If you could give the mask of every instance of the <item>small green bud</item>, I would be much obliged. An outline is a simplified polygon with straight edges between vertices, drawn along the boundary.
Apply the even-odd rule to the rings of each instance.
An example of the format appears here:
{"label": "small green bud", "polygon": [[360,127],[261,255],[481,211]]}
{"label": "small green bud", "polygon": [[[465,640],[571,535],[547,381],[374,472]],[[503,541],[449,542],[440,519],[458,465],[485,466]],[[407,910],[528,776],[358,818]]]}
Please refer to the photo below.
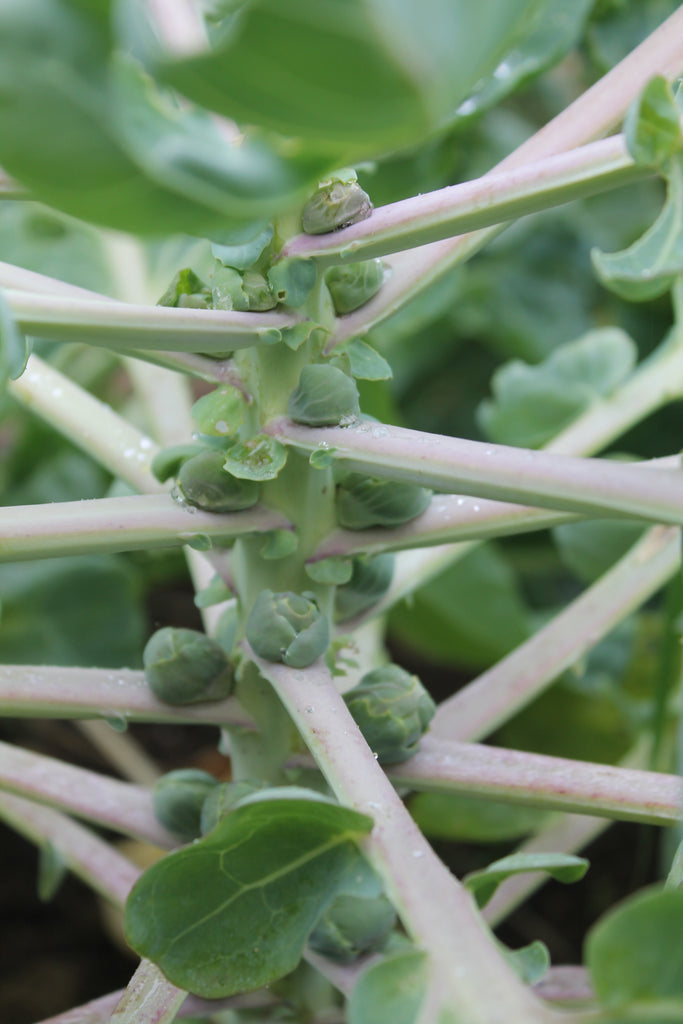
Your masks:
{"label": "small green bud", "polygon": [[156,697],[168,704],[179,705],[218,700],[228,697],[232,691],[234,683],[229,659],[223,648],[215,641],[201,632],[189,629],[164,627],[152,635],[144,648],[143,661],[146,680]]}
{"label": "small green bud", "polygon": [[217,263],[211,278],[211,305],[213,309],[228,311],[249,311],[249,299],[243,289],[242,275],[233,268]]}
{"label": "small green bud", "polygon": [[288,415],[296,422],[311,426],[337,425],[345,419],[358,416],[360,411],[358,390],[354,380],[339,369],[329,364],[312,364],[304,367],[301,373],[299,384],[290,396],[288,406]]}
{"label": "small green bud", "polygon": [[347,314],[360,307],[370,300],[381,288],[384,278],[384,267],[381,259],[377,258],[364,261],[331,267],[325,274],[325,282],[330,292],[335,311],[339,315]]}
{"label": "small green bud", "polygon": [[373,207],[369,197],[356,181],[344,181],[333,179],[315,192],[304,206],[302,217],[302,226],[305,233],[314,235],[327,233],[351,225],[369,217],[372,213]]}
{"label": "small green bud", "polygon": [[264,590],[258,597],[253,607],[247,623],[246,638],[256,653],[267,660],[283,663],[293,668],[302,668],[311,664],[328,649],[330,637],[328,620],[320,611],[311,594],[298,595],[292,592],[274,593],[270,590]]}
{"label": "small green bud", "polygon": [[154,813],[161,824],[184,841],[189,842],[200,835],[200,820],[203,806],[210,793],[220,785],[212,775],[198,769],[181,769],[164,774],[153,786],[153,801]]}
{"label": "small green bud", "polygon": [[360,556],[353,559],[351,579],[346,583],[337,587],[335,597],[335,608],[337,620],[344,621],[372,607],[388,590],[393,577],[394,567],[394,556],[390,554],[381,554],[374,557]]}
{"label": "small green bud", "polygon": [[420,738],[426,731],[436,709],[433,700],[417,677],[392,664],[366,673],[355,687],[344,694],[344,700],[370,747],[376,753],[381,764],[393,764],[407,759],[417,752]]}
{"label": "small green bud", "polygon": [[248,780],[242,780],[238,782],[228,782],[219,784],[207,793],[201,809],[199,829],[201,835],[205,835],[213,829],[223,817],[230,812],[239,801],[263,788],[265,784],[261,782]]}
{"label": "small green bud", "polygon": [[175,275],[164,295],[158,301],[158,305],[172,307],[201,308],[207,308],[210,298],[210,292],[204,283],[190,268],[184,268]]}
{"label": "small green bud", "polygon": [[390,901],[382,894],[372,898],[343,893],[336,897],[318,921],[308,940],[309,946],[315,951],[340,963],[349,964],[365,953],[382,950],[396,921],[396,914]]}
{"label": "small green bud", "polygon": [[200,453],[204,450],[203,445],[188,443],[173,445],[162,449],[156,453],[151,462],[151,470],[156,479],[162,483],[177,476],[183,463],[193,456]]}
{"label": "small green bud", "polygon": [[203,451],[182,464],[177,477],[177,489],[181,498],[191,505],[210,512],[219,513],[240,511],[251,507],[257,503],[259,495],[259,485],[255,481],[237,478],[224,469],[225,453],[219,450]]}
{"label": "small green bud", "polygon": [[365,529],[377,526],[390,527],[398,526],[415,518],[426,510],[431,500],[431,491],[413,484],[377,478],[367,477],[361,474],[353,473],[346,476],[338,487],[336,497],[337,518],[340,526],[353,530]]}

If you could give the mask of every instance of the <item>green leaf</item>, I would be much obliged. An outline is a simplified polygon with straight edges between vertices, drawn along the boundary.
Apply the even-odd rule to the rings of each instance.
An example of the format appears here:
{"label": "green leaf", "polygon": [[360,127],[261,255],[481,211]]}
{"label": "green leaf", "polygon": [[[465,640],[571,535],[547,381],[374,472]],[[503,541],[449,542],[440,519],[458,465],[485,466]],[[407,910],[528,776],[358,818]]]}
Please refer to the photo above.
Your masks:
{"label": "green leaf", "polygon": [[318,272],[313,260],[292,258],[284,260],[276,264],[268,272],[268,281],[278,302],[293,308],[301,306],[308,297],[316,283]]}
{"label": "green leaf", "polygon": [[196,607],[202,609],[216,605],[230,599],[233,595],[230,589],[220,576],[216,573],[208,585],[197,592],[194,599],[194,603]]}
{"label": "green leaf", "polygon": [[484,869],[469,873],[464,879],[464,884],[473,894],[479,907],[485,906],[493,896],[498,886],[510,876],[530,872],[542,872],[550,874],[555,880],[568,884],[578,881],[584,876],[589,866],[589,861],[569,854],[553,853],[527,853],[525,854],[513,854],[492,863]]}
{"label": "green leaf", "polygon": [[336,456],[338,450],[334,447],[327,446],[319,448],[312,452],[309,458],[309,463],[312,468],[323,470],[329,468],[335,462]]}
{"label": "green leaf", "polygon": [[602,917],[589,933],[585,944],[585,958],[597,996],[608,1009],[620,1008],[632,1002],[645,1003],[652,1001],[652,1015],[643,1014],[643,1018],[656,1023],[656,1000],[679,1000],[683,1020],[683,891],[650,887],[625,900]]}
{"label": "green leaf", "polygon": [[642,525],[616,520],[603,520],[591,522],[581,522],[565,524],[552,530],[552,535],[563,563],[584,582],[589,583],[593,582],[601,576],[636,543],[643,531]]}
{"label": "green leaf", "polygon": [[680,112],[675,100],[671,86],[663,76],[655,76],[647,85],[643,91],[630,107],[624,123],[624,132],[628,149],[635,162],[640,165],[649,166],[660,166],[683,147],[683,135],[680,124]]}
{"label": "green leaf", "polygon": [[525,984],[530,985],[535,984],[543,978],[551,964],[550,956],[547,946],[538,939],[526,946],[513,950],[501,945],[501,951],[505,958]]}
{"label": "green leaf", "polygon": [[13,380],[21,376],[25,368],[30,352],[30,345],[19,330],[15,322],[10,309],[1,291],[0,292],[0,386],[4,385],[8,379]]}
{"label": "green leaf", "polygon": [[291,350],[296,351],[306,342],[310,339],[314,341],[319,341],[321,345],[328,332],[319,325],[311,321],[304,321],[291,327],[281,329],[281,339]]}
{"label": "green leaf", "polygon": [[361,339],[354,339],[347,345],[345,350],[349,358],[351,375],[358,379],[369,380],[385,380],[393,378],[393,372],[388,362],[371,346]]}
{"label": "green leaf", "polygon": [[54,845],[50,841],[39,847],[38,878],[37,888],[39,899],[46,902],[52,899],[60,887],[67,873],[68,866],[58,849]]}
{"label": "green leaf", "polygon": [[526,447],[539,447],[566,426],[578,415],[600,399],[610,395],[631,373],[637,357],[637,350],[633,341],[620,328],[604,328],[591,331],[582,337],[555,350],[542,363],[530,366],[518,360],[508,362],[494,373],[491,384],[494,399],[483,401],[478,410],[478,420],[488,436],[499,442]]}
{"label": "green leaf", "polygon": [[348,1004],[348,1024],[377,1024],[391,1021],[391,1024],[415,1024],[427,987],[427,972],[428,964],[426,954],[412,950],[386,956],[363,971],[352,991]]}
{"label": "green leaf", "polygon": [[287,449],[282,443],[267,435],[256,435],[246,441],[235,444],[227,453],[224,468],[234,476],[239,478],[257,481],[271,480],[276,478],[286,463],[287,457]]}
{"label": "green leaf", "polygon": [[318,917],[357,866],[361,856],[355,843],[372,828],[372,819],[321,798],[301,798],[282,791],[277,799],[271,797],[247,800],[220,821],[208,836],[154,864],[135,885],[127,903],[125,920],[127,939],[137,953],[154,961],[174,984],[205,997],[218,998],[267,985],[293,970],[299,961],[306,939]]}
{"label": "green leaf", "polygon": [[255,0],[242,8],[229,33],[222,34],[212,52],[167,63],[162,72],[168,82],[199,103],[243,123],[256,124],[286,136],[298,136],[337,154],[336,164],[414,143],[445,122],[482,76],[493,70],[505,51],[526,28],[537,3],[533,0],[432,0],[418,8],[409,0],[349,0],[342,4],[328,0]]}
{"label": "green leaf", "polygon": [[201,433],[211,436],[221,437],[234,434],[244,421],[245,415],[245,403],[243,395],[237,388],[230,386],[222,386],[197,400],[192,407],[192,416]]}
{"label": "green leaf", "polygon": [[507,802],[500,802],[454,793],[423,792],[415,794],[410,798],[409,805],[411,815],[425,834],[436,839],[484,843],[519,839],[538,829],[547,817],[547,812]]}
{"label": "green leaf", "polygon": [[238,227],[214,237],[211,247],[211,251],[216,258],[225,265],[240,270],[244,270],[253,265],[259,258],[272,239],[273,235],[273,225],[269,222],[261,220]]}
{"label": "green leaf", "polygon": [[267,560],[277,560],[286,557],[296,551],[299,543],[297,534],[291,530],[282,529],[269,532],[267,538],[260,551],[261,557]]}
{"label": "green leaf", "polygon": [[332,556],[327,558],[305,564],[305,570],[308,576],[318,583],[332,585],[340,585],[348,582],[352,574],[352,559]]}
{"label": "green leaf", "polygon": [[628,248],[616,253],[606,253],[594,248],[591,253],[592,262],[600,280],[608,288],[624,299],[636,302],[650,300],[663,294],[671,288],[677,277],[683,274],[683,157],[679,156],[670,160],[667,173],[668,181],[667,200],[655,223],[635,242]]}

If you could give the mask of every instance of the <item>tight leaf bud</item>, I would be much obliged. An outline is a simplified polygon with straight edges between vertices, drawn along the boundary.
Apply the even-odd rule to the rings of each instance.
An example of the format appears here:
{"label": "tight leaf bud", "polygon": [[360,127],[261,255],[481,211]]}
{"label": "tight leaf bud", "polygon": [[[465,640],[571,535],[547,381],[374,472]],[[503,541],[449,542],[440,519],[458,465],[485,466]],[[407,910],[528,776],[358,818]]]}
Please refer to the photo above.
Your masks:
{"label": "tight leaf bud", "polygon": [[304,206],[302,217],[302,226],[305,233],[314,235],[327,233],[356,223],[369,217],[372,213],[373,207],[369,197],[356,181],[343,181],[339,179],[333,179],[315,192]]}
{"label": "tight leaf bud", "polygon": [[247,623],[246,638],[256,653],[269,661],[280,662],[295,668],[307,667],[326,652],[330,638],[328,619],[320,611],[314,599],[308,594],[300,595],[290,592],[274,593],[270,590],[264,590],[258,597],[253,607]]}
{"label": "tight leaf bud", "polygon": [[220,513],[245,510],[256,504],[259,496],[259,486],[254,480],[238,479],[224,469],[225,453],[219,450],[207,450],[189,459],[181,465],[177,478],[177,489],[181,497],[189,504],[210,512]]}
{"label": "tight leaf bud", "polygon": [[360,411],[358,390],[354,380],[341,370],[329,364],[312,364],[304,367],[301,373],[299,384],[290,396],[288,406],[288,416],[296,422],[311,426],[337,425],[345,419],[358,416]]}
{"label": "tight leaf bud", "polygon": [[425,511],[431,501],[431,491],[413,484],[369,477],[356,473],[352,473],[345,477],[338,488],[336,496],[337,519],[341,526],[353,530],[367,529],[376,526],[394,527],[412,520]]}
{"label": "tight leaf bud", "polygon": [[181,628],[164,627],[152,635],[144,648],[143,661],[146,680],[156,697],[168,704],[181,705],[224,699],[231,694],[234,683],[230,664],[227,654],[217,642],[199,631]]}
{"label": "tight leaf bud", "polygon": [[375,604],[388,590],[393,577],[395,559],[392,554],[381,554],[374,557],[360,556],[353,559],[351,579],[346,583],[337,587],[335,597],[336,619],[341,622],[361,613]]}
{"label": "tight leaf bud", "polygon": [[330,292],[335,311],[339,315],[350,313],[370,300],[381,288],[384,278],[384,270],[382,260],[378,258],[359,262],[335,266],[329,269],[325,275],[325,282]]}
{"label": "tight leaf bud", "polygon": [[155,815],[161,824],[184,841],[189,842],[200,835],[200,820],[203,806],[210,793],[220,785],[212,775],[197,769],[180,769],[164,774],[153,786],[153,805]]}
{"label": "tight leaf bud", "polygon": [[417,751],[420,738],[426,731],[435,711],[435,704],[417,676],[412,675],[393,663],[365,674],[355,687],[344,694],[344,700],[370,747],[376,753],[381,764],[392,764],[408,759]]}
{"label": "tight leaf bud", "polygon": [[342,964],[351,963],[362,955],[383,948],[396,921],[396,914],[390,901],[382,894],[373,898],[362,897],[345,893],[336,897],[318,921],[307,943],[315,951]]}

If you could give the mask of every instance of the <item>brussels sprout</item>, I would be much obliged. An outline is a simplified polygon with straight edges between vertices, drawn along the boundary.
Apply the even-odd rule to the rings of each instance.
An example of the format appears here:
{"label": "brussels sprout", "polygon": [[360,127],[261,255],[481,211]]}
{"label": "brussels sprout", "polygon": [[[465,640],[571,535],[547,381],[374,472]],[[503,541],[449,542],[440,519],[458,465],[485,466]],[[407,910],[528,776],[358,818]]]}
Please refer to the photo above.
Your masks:
{"label": "brussels sprout", "polygon": [[180,769],[164,774],[153,786],[153,802],[154,812],[159,822],[181,839],[189,842],[200,835],[200,820],[203,806],[210,793],[219,787],[219,782],[211,775],[198,769]]}
{"label": "brussels sprout", "polygon": [[373,208],[369,197],[356,181],[343,181],[339,179],[333,179],[318,190],[305,204],[302,215],[302,226],[305,233],[316,235],[327,233],[358,222],[370,216]]}
{"label": "brussels sprout", "polygon": [[297,388],[290,395],[288,406],[288,415],[296,422],[312,426],[337,425],[345,418],[358,416],[360,411],[358,390],[354,380],[339,369],[329,364],[314,364],[303,367]]}
{"label": "brussels sprout", "polygon": [[347,583],[337,587],[335,597],[335,608],[337,621],[343,621],[352,617],[373,606],[387,591],[392,581],[394,569],[394,556],[390,554],[382,554],[374,557],[362,556],[353,559],[351,578]]}
{"label": "brussels sprout", "polygon": [[325,282],[330,292],[335,311],[339,315],[349,313],[368,302],[381,288],[384,278],[384,270],[382,260],[377,258],[365,261],[331,267],[325,274]]}
{"label": "brussels sprout", "polygon": [[220,645],[202,632],[182,628],[164,627],[153,634],[147,643],[143,653],[143,662],[146,680],[156,697],[168,704],[180,705],[225,699],[232,691],[234,683],[228,656]]}
{"label": "brussels sprout", "polygon": [[357,530],[378,526],[393,527],[409,521],[424,512],[430,503],[431,491],[413,484],[368,477],[353,472],[343,479],[337,490],[336,498],[337,518],[340,525],[348,529]]}
{"label": "brussels sprout", "polygon": [[200,835],[205,835],[212,830],[225,815],[230,812],[237,803],[245,797],[249,796],[263,788],[265,783],[249,780],[242,780],[238,782],[229,782],[218,784],[208,792],[201,808],[199,827]]}
{"label": "brussels sprout", "polygon": [[328,620],[320,611],[311,594],[298,595],[292,592],[274,593],[270,590],[264,590],[259,595],[251,611],[246,628],[246,636],[254,651],[262,657],[274,662],[281,662],[291,667],[302,668],[311,664],[327,650],[330,638]]}
{"label": "brussels sprout", "polygon": [[380,763],[391,764],[406,760],[417,751],[420,738],[426,731],[435,711],[435,704],[417,676],[412,675],[396,665],[387,665],[365,674],[355,687],[344,694],[344,700],[369,745],[377,755]]}
{"label": "brussels sprout", "polygon": [[382,950],[396,921],[395,910],[384,894],[371,898],[342,893],[336,897],[318,921],[308,940],[309,946],[315,951],[340,963],[350,963],[365,953]]}
{"label": "brussels sprout", "polygon": [[258,501],[259,487],[256,482],[244,479],[238,479],[224,469],[225,453],[219,450],[200,452],[182,464],[177,477],[177,489],[181,497],[190,504],[206,511],[218,513],[244,510],[253,506]]}

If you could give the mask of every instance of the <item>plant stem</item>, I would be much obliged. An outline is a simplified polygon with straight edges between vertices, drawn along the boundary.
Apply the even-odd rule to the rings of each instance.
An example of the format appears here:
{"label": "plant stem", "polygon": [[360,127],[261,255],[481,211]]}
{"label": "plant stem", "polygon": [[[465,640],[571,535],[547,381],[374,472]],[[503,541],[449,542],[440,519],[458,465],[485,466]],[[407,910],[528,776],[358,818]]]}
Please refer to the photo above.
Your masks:
{"label": "plant stem", "polygon": [[140,871],[135,865],[94,833],[55,810],[7,793],[0,793],[0,818],[20,833],[40,847],[50,843],[71,870],[92,888],[116,906],[123,907],[131,887],[139,877]]}
{"label": "plant stem", "polygon": [[108,299],[87,299],[58,295],[41,295],[31,292],[7,289],[5,296],[20,329],[26,333],[59,341],[80,342],[129,353],[140,350],[210,353],[249,347],[259,343],[279,340],[279,330],[294,325],[299,320],[291,314],[276,312],[255,313],[128,304]]}
{"label": "plant stem", "polygon": [[0,562],[110,551],[127,551],[184,545],[204,536],[219,544],[228,542],[238,536],[289,527],[289,523],[279,513],[257,506],[242,512],[220,514],[206,512],[171,501],[168,495],[151,494],[0,508]]}
{"label": "plant stem", "polygon": [[151,793],[148,789],[122,782],[108,777],[61,761],[0,742],[0,789],[76,814],[104,827],[141,839],[161,847],[172,848],[178,845],[177,839],[158,823],[154,813]]}
{"label": "plant stem", "polygon": [[[176,1019],[180,1020],[186,1017],[209,1019],[222,1011],[231,1009],[266,1010],[276,1005],[278,1001],[267,993],[259,992],[217,1000],[206,1000],[189,995],[176,1015]],[[125,990],[121,989],[44,1020],[39,1024],[109,1024],[113,1010],[124,994]]]}
{"label": "plant stem", "polygon": [[323,267],[353,260],[362,260],[407,250],[463,233],[496,225],[570,201],[625,185],[652,175],[652,170],[636,165],[627,151],[623,136],[615,136],[506,171],[492,171],[480,178],[409,198],[374,210],[370,218],[336,232],[321,236],[299,235],[286,244],[281,253],[282,257],[314,258]]}
{"label": "plant stem", "polygon": [[555,1019],[519,981],[500,956],[494,942],[485,929],[469,895],[437,857],[418,829],[361,735],[327,670],[319,663],[299,672],[263,660],[250,653],[264,677],[270,680],[339,800],[374,818],[375,826],[365,845],[367,854],[385,879],[390,897],[415,943],[429,953],[431,978],[427,998],[434,1011],[433,1021],[446,1006],[455,1018],[473,1024],[532,1024]]}
{"label": "plant stem", "polygon": [[680,529],[656,527],[647,532],[611,569],[544,627],[490,669],[440,705],[432,723],[432,735],[452,739],[475,740],[487,735],[527,704],[564,670],[580,658],[620,621],[637,608],[663,585],[679,568],[681,555]]}
{"label": "plant stem", "polygon": [[[370,421],[359,421],[347,427],[306,428],[284,418],[271,421],[266,430],[285,443],[309,452],[317,450],[321,444],[334,448],[345,470],[406,481],[449,493],[465,490],[478,496],[532,504],[567,512],[621,515],[631,518],[678,524],[683,520],[683,475],[676,469],[577,457],[435,435],[393,426],[380,426]],[[474,514],[482,510],[476,502],[470,509]]]}
{"label": "plant stem", "polygon": [[146,960],[142,960],[110,1017],[110,1024],[169,1024],[176,1019],[177,1012],[185,1001],[188,993],[178,988],[166,979],[158,967]]}
{"label": "plant stem", "polygon": [[167,705],[156,699],[147,685],[143,672],[126,669],[119,670],[50,666],[0,665],[0,712],[6,717],[81,718],[101,718],[110,720],[117,727],[125,726],[128,721],[170,723],[224,724],[231,723],[249,729],[254,723],[234,698],[209,703],[183,706]]}

